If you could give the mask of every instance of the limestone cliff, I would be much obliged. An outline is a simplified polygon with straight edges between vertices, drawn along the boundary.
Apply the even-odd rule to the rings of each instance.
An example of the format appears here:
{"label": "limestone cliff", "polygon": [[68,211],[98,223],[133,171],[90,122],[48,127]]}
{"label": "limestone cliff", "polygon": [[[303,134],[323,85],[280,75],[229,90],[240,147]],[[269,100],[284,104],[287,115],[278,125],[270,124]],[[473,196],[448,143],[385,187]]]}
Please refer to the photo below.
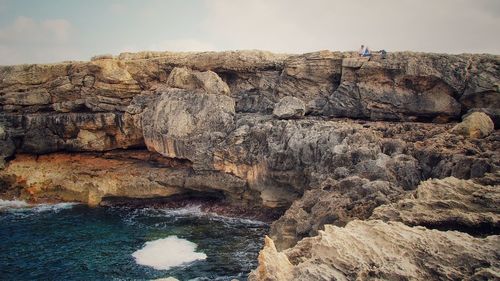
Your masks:
{"label": "limestone cliff", "polygon": [[[278,272],[275,265],[264,264],[255,276],[266,281],[265,272],[274,272],[278,275],[306,279],[297,257],[303,253],[308,259],[318,253],[305,252],[303,238],[319,235],[319,243],[330,236],[343,237],[343,227],[371,236],[370,224],[386,230],[382,240],[402,230],[409,233],[400,246],[409,248],[414,239],[436,239],[434,246],[439,247],[447,234],[410,228],[419,225],[465,231],[480,225],[492,231],[467,232],[477,235],[498,234],[498,195],[498,178],[490,176],[498,172],[500,162],[498,125],[500,106],[500,57],[493,55],[452,55],[403,52],[389,53],[386,57],[358,58],[356,54],[325,51],[296,55],[252,51],[180,53],[162,52],[124,53],[116,57],[98,56],[88,62],[66,62],[57,64],[0,66],[0,177],[0,197],[5,198],[22,198],[33,201],[72,200],[95,204],[114,198],[153,198],[197,194],[215,197],[234,205],[273,208],[287,211],[272,225],[264,256],[276,252],[282,262],[289,258],[288,272]],[[484,190],[474,195],[457,195],[457,203],[443,203],[439,193],[424,191],[427,178],[441,179],[451,176],[467,183],[457,185]],[[335,264],[328,278],[351,279],[364,276],[365,264],[345,273]],[[415,213],[431,206],[454,206],[467,205],[432,217]],[[497,238],[471,239],[470,245],[491,249]],[[427,278],[434,268],[418,269],[404,278]],[[499,254],[496,249],[473,256],[480,262],[490,262],[490,253]],[[456,182],[448,180],[432,182],[432,186],[456,186]],[[350,222],[372,218],[405,223],[365,222]],[[318,272],[329,266],[330,258],[318,261]],[[413,265],[421,256],[408,257],[408,265]],[[463,194],[462,189],[449,188],[449,194]],[[382,279],[399,274],[391,272],[377,275]],[[471,276],[476,272],[467,267],[467,274],[449,276]],[[474,215],[475,208],[492,214]],[[438,254],[433,257],[438,265],[444,258]],[[274,261],[263,256],[263,264]],[[483,269],[490,272],[495,263]]]}

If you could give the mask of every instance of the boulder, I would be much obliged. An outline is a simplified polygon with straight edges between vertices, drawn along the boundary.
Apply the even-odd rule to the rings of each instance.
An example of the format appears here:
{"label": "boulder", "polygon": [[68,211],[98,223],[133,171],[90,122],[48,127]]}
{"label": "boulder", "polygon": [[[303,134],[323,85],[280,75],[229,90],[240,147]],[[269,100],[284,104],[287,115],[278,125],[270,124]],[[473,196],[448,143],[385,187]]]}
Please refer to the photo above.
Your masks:
{"label": "boulder", "polygon": [[492,120],[494,124],[495,129],[499,129],[500,127],[500,108],[472,108],[467,112],[467,116],[468,115],[474,112],[482,112],[488,115]]}
{"label": "boulder", "polygon": [[279,119],[300,118],[304,116],[305,112],[305,105],[303,101],[297,98],[289,96],[286,96],[281,99],[275,106],[273,111],[273,115]]}
{"label": "boulder", "polygon": [[494,124],[490,117],[486,114],[482,112],[474,112],[464,117],[463,121],[455,126],[451,131],[452,133],[465,136],[471,138],[483,138],[491,134],[494,130]]}
{"label": "boulder", "polygon": [[184,67],[175,67],[171,72],[165,84],[169,87],[184,89],[189,90],[196,90],[201,89],[205,90],[209,94],[214,94],[229,95],[230,91],[228,85],[214,72],[208,70],[204,72],[194,71]]}

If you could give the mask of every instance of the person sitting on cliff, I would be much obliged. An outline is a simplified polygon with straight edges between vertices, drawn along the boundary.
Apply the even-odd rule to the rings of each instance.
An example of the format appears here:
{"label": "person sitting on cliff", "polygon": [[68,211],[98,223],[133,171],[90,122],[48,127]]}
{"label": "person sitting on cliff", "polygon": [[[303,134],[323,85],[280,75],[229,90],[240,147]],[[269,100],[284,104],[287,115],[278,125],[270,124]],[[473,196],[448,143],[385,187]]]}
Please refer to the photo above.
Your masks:
{"label": "person sitting on cliff", "polygon": [[382,59],[386,59],[387,55],[387,52],[384,50],[380,50],[379,52],[381,56]]}
{"label": "person sitting on cliff", "polygon": [[362,57],[365,51],[365,46],[363,45],[361,45],[360,49],[358,51],[359,56]]}
{"label": "person sitting on cliff", "polygon": [[361,58],[362,57],[371,57],[371,52],[367,46],[361,45],[361,47],[359,51],[358,52]]}
{"label": "person sitting on cliff", "polygon": [[366,46],[364,51],[362,57],[371,57],[372,54],[371,53],[370,49]]}

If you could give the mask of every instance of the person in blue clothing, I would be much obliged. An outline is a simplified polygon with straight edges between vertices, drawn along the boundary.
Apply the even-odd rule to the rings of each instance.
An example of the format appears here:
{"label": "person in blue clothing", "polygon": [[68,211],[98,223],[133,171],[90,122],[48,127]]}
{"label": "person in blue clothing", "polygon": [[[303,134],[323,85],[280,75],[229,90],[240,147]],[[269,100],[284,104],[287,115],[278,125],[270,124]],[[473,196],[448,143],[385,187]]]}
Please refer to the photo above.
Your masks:
{"label": "person in blue clothing", "polygon": [[362,56],[363,57],[371,57],[371,52],[369,48],[367,47],[369,46],[365,46],[364,49]]}
{"label": "person in blue clothing", "polygon": [[367,46],[361,45],[361,47],[359,51],[358,52],[361,57],[371,57],[371,55],[372,55],[370,50]]}

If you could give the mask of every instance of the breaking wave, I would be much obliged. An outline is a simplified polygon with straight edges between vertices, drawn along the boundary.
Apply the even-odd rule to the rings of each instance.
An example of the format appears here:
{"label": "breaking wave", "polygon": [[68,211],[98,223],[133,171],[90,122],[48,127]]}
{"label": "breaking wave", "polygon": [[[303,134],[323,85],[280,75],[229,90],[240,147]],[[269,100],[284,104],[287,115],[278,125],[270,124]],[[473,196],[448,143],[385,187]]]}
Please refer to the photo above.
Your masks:
{"label": "breaking wave", "polygon": [[173,209],[167,208],[150,208],[130,209],[130,214],[124,220],[131,224],[135,224],[138,223],[136,219],[143,216],[153,218],[170,218],[173,220],[179,220],[187,218],[204,218],[211,221],[220,222],[229,225],[236,225],[240,224],[258,226],[266,226],[267,223],[259,220],[230,217],[203,211],[199,205],[190,205],[185,207]]}
{"label": "breaking wave", "polygon": [[27,202],[19,200],[6,200],[0,199],[0,210],[14,209],[25,208],[29,207],[29,205]]}
{"label": "breaking wave", "polygon": [[62,203],[52,204],[30,204],[24,201],[20,200],[6,200],[0,199],[0,211],[11,212],[33,212],[37,213],[51,211],[55,212],[59,212],[60,210],[72,208],[74,206],[80,204],[78,203],[66,202]]}

